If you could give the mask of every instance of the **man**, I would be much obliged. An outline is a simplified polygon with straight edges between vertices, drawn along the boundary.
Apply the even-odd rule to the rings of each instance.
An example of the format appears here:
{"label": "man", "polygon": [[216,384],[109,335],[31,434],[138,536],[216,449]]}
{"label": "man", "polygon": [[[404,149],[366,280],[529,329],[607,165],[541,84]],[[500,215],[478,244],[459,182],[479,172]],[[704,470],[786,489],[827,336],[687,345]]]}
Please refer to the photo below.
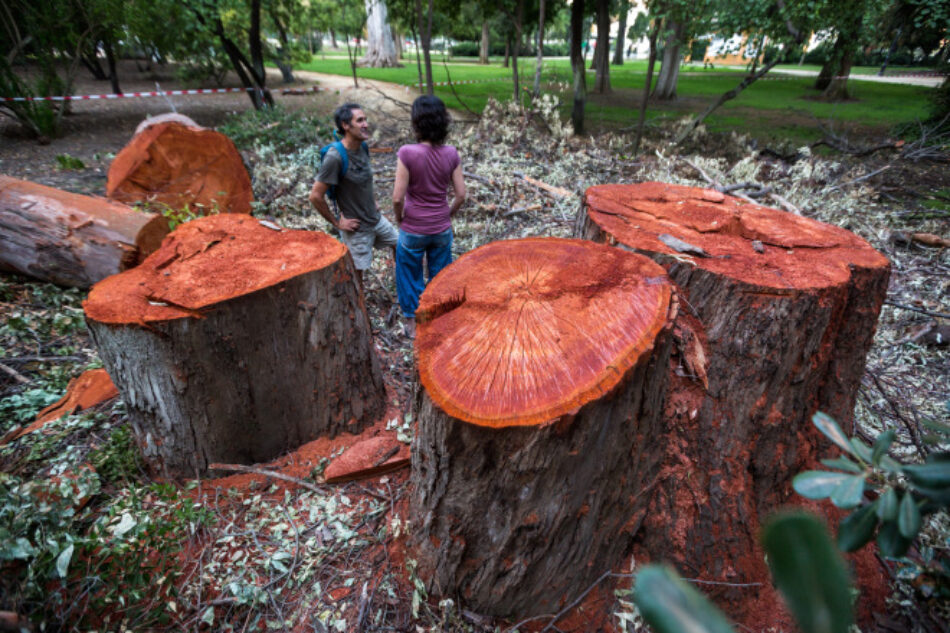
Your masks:
{"label": "man", "polygon": [[[311,203],[323,217],[340,231],[341,238],[350,251],[361,287],[363,271],[371,267],[373,248],[391,247],[394,253],[398,240],[398,233],[391,223],[381,215],[375,201],[373,187],[373,175],[369,157],[362,145],[369,137],[369,124],[360,104],[346,103],[335,109],[334,119],[348,158],[346,173],[341,177],[343,161],[335,145],[328,149],[323,159],[320,170],[309,197]],[[328,205],[326,194],[330,186],[335,186],[336,201],[340,215],[336,218]]]}

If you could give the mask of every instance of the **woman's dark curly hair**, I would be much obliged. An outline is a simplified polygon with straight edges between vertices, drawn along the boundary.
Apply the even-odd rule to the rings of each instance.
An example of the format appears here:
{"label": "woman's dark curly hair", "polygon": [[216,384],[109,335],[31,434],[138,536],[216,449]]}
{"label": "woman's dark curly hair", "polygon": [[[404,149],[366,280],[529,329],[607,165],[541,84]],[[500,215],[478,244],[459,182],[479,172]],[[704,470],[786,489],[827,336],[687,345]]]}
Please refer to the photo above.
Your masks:
{"label": "woman's dark curly hair", "polygon": [[443,102],[437,97],[429,95],[424,95],[419,97],[413,102],[411,112],[411,122],[413,130],[418,141],[428,141],[434,144],[438,145],[443,143],[448,133],[448,128],[451,118]]}

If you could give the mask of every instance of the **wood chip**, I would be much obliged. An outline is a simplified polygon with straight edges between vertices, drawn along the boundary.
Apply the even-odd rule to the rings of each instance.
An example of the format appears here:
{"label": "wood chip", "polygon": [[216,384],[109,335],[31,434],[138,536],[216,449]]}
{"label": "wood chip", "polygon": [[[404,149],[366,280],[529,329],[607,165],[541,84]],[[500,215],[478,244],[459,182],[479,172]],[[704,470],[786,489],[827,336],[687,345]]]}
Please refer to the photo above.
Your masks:
{"label": "wood chip", "polygon": [[664,244],[670,248],[680,253],[684,253],[700,257],[710,257],[710,254],[700,247],[690,244],[671,235],[664,233],[658,235],[658,239]]}

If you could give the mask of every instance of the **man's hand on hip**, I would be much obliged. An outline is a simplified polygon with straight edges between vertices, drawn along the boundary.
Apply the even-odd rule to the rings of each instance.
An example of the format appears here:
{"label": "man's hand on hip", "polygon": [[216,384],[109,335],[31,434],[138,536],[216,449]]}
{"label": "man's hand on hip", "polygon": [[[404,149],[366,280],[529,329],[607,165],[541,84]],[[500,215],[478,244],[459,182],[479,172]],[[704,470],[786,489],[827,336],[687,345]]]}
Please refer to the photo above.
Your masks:
{"label": "man's hand on hip", "polygon": [[359,229],[360,223],[358,219],[354,218],[346,218],[341,215],[338,222],[338,228],[342,230],[351,231],[355,231]]}

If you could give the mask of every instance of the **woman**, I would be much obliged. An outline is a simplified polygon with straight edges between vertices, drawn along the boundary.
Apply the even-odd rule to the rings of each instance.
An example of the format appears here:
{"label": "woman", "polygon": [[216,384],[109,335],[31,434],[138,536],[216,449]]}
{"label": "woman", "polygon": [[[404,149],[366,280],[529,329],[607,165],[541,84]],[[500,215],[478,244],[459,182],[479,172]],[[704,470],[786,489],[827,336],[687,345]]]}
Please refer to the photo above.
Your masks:
{"label": "woman", "polygon": [[[396,282],[399,301],[406,323],[405,332],[411,339],[415,333],[415,312],[422,292],[427,282],[453,260],[451,251],[453,239],[451,218],[463,204],[466,192],[459,155],[455,147],[443,144],[448,132],[450,117],[443,102],[435,96],[425,95],[416,99],[412,106],[411,115],[412,128],[419,143],[402,146],[398,152],[393,197],[395,219],[400,228],[396,253]],[[450,206],[446,193],[450,182],[454,192],[454,198]],[[427,262],[428,280],[423,278],[423,257]]]}

